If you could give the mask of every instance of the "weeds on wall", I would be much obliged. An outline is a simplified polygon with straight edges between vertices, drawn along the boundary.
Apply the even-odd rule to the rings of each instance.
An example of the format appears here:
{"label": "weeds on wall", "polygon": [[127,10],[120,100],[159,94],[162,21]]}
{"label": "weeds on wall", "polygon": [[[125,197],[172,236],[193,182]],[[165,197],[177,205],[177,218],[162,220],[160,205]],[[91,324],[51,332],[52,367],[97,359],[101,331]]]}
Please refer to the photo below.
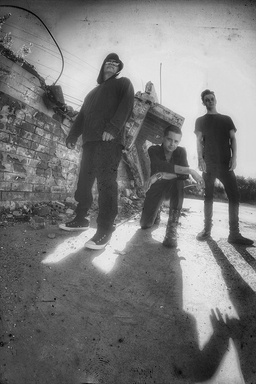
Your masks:
{"label": "weeds on wall", "polygon": [[[7,50],[11,50],[12,51],[13,42],[13,38],[11,32],[5,32],[3,31],[3,27],[6,21],[7,20],[11,17],[11,13],[8,13],[0,18],[0,42],[3,47]],[[24,44],[18,49],[16,53],[14,51],[13,54],[17,59],[17,61],[21,62],[25,62],[25,57],[29,55],[32,52],[31,49],[33,45],[32,43],[29,43],[29,45]]]}

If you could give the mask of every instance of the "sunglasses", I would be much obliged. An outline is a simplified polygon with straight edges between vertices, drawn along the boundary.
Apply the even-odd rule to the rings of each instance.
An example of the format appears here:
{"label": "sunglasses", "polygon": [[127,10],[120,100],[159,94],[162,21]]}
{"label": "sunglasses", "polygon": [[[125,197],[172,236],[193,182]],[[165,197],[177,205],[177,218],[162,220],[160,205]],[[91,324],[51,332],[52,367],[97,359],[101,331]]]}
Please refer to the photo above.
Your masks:
{"label": "sunglasses", "polygon": [[106,61],[105,64],[109,65],[110,64],[114,65],[116,67],[120,66],[119,65],[119,63],[115,61]]}

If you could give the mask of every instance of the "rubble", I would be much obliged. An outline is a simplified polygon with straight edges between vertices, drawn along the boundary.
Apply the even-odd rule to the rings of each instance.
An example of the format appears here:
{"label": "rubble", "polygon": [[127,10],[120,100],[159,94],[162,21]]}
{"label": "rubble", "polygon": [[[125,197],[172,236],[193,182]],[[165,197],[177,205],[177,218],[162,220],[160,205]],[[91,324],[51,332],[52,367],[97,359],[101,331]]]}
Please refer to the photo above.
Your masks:
{"label": "rubble", "polygon": [[[41,229],[46,228],[47,224],[56,225],[60,222],[64,221],[74,215],[74,211],[76,204],[73,198],[68,197],[64,202],[57,201],[43,202],[32,204],[25,204],[21,206],[16,205],[11,208],[3,208],[0,212],[0,227],[8,226],[12,226],[20,222],[28,222],[31,227],[35,229]],[[127,190],[126,188],[120,196],[118,205],[119,211],[117,218],[117,223],[130,218],[141,212],[143,201],[143,199],[139,198],[133,189]],[[92,215],[96,214],[98,210],[97,202],[94,200],[91,210]]]}

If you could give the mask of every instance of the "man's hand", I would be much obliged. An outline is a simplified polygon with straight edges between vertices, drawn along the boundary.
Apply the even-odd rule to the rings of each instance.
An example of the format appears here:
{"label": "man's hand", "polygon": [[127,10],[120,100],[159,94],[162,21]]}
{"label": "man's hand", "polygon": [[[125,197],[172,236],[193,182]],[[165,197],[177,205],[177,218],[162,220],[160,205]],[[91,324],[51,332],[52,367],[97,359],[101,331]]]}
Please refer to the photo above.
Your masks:
{"label": "man's hand", "polygon": [[105,131],[104,131],[102,136],[102,140],[105,141],[110,141],[114,139],[114,136],[113,136],[109,133]]}
{"label": "man's hand", "polygon": [[200,189],[205,187],[205,184],[203,179],[201,175],[196,172],[195,170],[191,170],[191,175],[196,182],[197,183],[197,187]]}
{"label": "man's hand", "polygon": [[231,158],[229,164],[229,170],[232,171],[236,168],[237,163],[236,158],[232,157]]}
{"label": "man's hand", "polygon": [[144,187],[145,192],[147,192],[151,186],[151,185],[155,183],[158,179],[155,173],[154,175],[153,175],[145,182]]}
{"label": "man's hand", "polygon": [[212,308],[211,311],[210,319],[213,329],[213,330],[216,334],[216,332],[224,338],[228,338],[230,334],[230,330],[227,324],[229,320],[229,318],[227,314],[225,315],[225,319],[222,315],[219,309],[215,307],[215,311]]}
{"label": "man's hand", "polygon": [[198,167],[201,172],[206,172],[206,166],[205,162],[203,158],[199,158],[198,161]]}

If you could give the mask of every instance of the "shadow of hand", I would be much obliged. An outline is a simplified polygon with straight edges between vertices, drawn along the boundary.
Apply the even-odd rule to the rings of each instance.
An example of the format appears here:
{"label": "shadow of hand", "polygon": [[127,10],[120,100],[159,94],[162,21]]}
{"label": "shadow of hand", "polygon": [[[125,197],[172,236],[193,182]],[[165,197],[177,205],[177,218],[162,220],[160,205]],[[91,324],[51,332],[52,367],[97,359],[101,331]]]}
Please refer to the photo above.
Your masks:
{"label": "shadow of hand", "polygon": [[212,308],[210,318],[213,329],[213,333],[216,335],[221,336],[224,338],[229,338],[231,335],[229,324],[230,320],[227,314],[225,316],[225,321],[219,309],[217,308],[215,308],[215,312]]}

